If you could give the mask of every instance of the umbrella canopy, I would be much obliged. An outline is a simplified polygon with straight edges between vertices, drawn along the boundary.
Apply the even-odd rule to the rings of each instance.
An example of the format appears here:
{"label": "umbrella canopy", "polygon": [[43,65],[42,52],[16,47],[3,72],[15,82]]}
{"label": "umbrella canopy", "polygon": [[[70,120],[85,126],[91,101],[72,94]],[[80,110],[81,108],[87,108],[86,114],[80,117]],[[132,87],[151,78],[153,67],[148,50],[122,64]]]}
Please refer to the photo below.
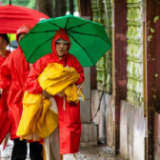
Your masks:
{"label": "umbrella canopy", "polygon": [[108,37],[104,28],[101,24],[78,17],[70,15],[65,16],[56,18],[49,18],[51,19],[41,21],[35,25],[25,37],[19,43],[25,55],[28,62],[33,63],[41,57],[49,53],[52,53],[51,44],[53,37],[57,31],[61,28],[65,29],[70,39],[72,44],[70,49],[69,52],[75,56],[79,61],[83,67],[89,67],[95,65],[100,58],[111,48],[111,43]]}
{"label": "umbrella canopy", "polygon": [[30,25],[32,27],[38,22],[42,19],[48,19],[49,17],[44,14],[40,12],[39,11],[24,7],[20,6],[10,5],[6,5],[4,6],[0,6],[0,33],[16,33],[17,29],[24,23],[26,23]]}

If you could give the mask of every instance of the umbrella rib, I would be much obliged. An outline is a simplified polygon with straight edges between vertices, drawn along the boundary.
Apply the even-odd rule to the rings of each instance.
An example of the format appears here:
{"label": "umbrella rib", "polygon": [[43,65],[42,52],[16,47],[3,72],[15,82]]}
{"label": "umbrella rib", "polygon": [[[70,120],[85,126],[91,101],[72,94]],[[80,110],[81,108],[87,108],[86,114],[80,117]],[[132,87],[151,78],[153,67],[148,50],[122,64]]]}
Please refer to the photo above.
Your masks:
{"label": "umbrella rib", "polygon": [[68,33],[71,38],[84,50],[88,56],[91,62],[94,64],[94,63],[91,58],[90,56],[83,46],[77,41],[76,40],[72,35],[69,34],[71,33]]}
{"label": "umbrella rib", "polygon": [[73,29],[79,27],[80,27],[89,23],[90,23],[92,22],[87,22],[73,27],[71,27],[66,30],[70,29]]}
{"label": "umbrella rib", "polygon": [[59,28],[62,28],[56,24],[49,21],[49,23],[50,23],[55,26]]}
{"label": "umbrella rib", "polygon": [[58,30],[47,30],[49,31],[44,31],[32,32],[30,33],[41,33],[52,32],[56,32]]}
{"label": "umbrella rib", "polygon": [[[70,32],[80,34],[89,36],[98,37],[102,40],[106,42],[107,41],[97,35],[90,34],[78,32],[76,31],[69,30]],[[67,33],[69,34],[68,31]]]}
{"label": "umbrella rib", "polygon": [[64,28],[65,30],[68,24],[69,18],[67,18],[67,23],[66,21],[65,28]]}
{"label": "umbrella rib", "polygon": [[37,47],[33,52],[31,56],[30,54],[30,58],[29,56],[28,61],[34,54],[38,49],[39,48],[46,43],[54,37],[52,37],[40,45],[38,46]]}
{"label": "umbrella rib", "polygon": [[69,30],[70,32],[79,34],[91,36],[96,37],[100,37],[97,35],[91,34],[79,32],[75,31]]}

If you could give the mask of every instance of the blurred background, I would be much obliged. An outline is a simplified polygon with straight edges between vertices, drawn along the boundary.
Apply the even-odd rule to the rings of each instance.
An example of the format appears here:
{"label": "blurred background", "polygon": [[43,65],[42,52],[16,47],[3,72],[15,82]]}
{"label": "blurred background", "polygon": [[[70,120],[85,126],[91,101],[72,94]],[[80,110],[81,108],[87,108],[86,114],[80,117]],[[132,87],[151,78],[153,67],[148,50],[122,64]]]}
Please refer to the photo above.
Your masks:
{"label": "blurred background", "polygon": [[79,15],[78,11],[78,7],[77,0],[0,0],[0,5],[6,5],[11,3],[13,5],[23,6],[34,9],[38,10],[44,13],[50,17],[54,17],[61,16],[68,14],[72,14],[77,16]]}

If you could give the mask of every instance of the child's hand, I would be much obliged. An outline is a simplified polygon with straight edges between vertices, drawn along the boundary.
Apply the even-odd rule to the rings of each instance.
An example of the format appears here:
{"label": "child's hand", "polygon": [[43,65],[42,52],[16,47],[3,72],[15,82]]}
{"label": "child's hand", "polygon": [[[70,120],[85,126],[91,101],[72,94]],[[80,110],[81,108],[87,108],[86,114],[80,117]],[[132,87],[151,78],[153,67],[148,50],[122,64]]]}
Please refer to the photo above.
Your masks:
{"label": "child's hand", "polygon": [[2,94],[3,90],[3,89],[0,88],[0,94]]}

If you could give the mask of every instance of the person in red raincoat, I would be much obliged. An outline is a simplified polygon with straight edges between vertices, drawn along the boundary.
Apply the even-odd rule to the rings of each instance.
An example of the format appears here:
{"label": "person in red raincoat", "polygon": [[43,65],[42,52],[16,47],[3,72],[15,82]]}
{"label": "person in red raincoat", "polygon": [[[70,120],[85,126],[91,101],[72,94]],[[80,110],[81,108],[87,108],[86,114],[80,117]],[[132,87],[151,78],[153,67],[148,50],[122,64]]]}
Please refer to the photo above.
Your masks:
{"label": "person in red raincoat", "polygon": [[[52,53],[46,55],[42,57],[34,63],[29,75],[28,76],[26,82],[26,91],[30,93],[36,94],[43,93],[42,89],[39,84],[37,80],[37,78],[42,72],[47,65],[47,64],[52,63],[56,63],[75,68],[78,74],[79,72],[80,76],[80,77],[76,84],[77,85],[81,84],[84,80],[84,72],[82,67],[76,58],[72,55],[68,53],[69,49],[71,45],[71,42],[65,30],[63,29],[59,29],[53,38],[52,43]],[[61,97],[57,95],[54,97],[57,103],[58,108],[59,124],[59,128],[60,150],[60,154],[64,154],[75,153],[79,151],[80,140],[81,132],[80,108],[80,102],[77,104],[73,102],[67,102],[65,97]]]}
{"label": "person in red raincoat", "polygon": [[[18,136],[16,134],[19,123],[22,113],[23,106],[22,105],[22,101],[24,90],[24,85],[30,69],[29,63],[27,63],[26,59],[19,45],[18,48],[11,53],[10,54],[6,61],[5,61],[1,67],[0,72],[0,88],[2,89],[2,93],[3,95],[3,91],[7,90],[8,92],[8,97],[7,102],[9,109],[9,117],[11,121],[10,136],[11,140],[14,140],[14,144],[12,152],[12,160],[24,160],[26,159],[27,151],[27,145],[25,140],[21,141],[20,140]],[[39,145],[39,142],[32,142],[34,143],[30,143],[30,156],[31,160],[42,160],[42,145]],[[29,32],[30,28],[27,24],[23,24],[17,31],[16,37],[18,43],[19,39],[20,40]]]}
{"label": "person in red raincoat", "polygon": [[[8,112],[7,97],[7,93],[5,90],[2,95],[0,92],[0,132],[1,130],[0,139],[0,145],[2,141],[6,135],[9,131],[10,125],[10,121],[8,117]],[[4,62],[9,55],[10,51],[8,50],[6,50],[6,48],[9,43],[9,36],[8,38],[7,34],[0,34],[0,68]],[[5,126],[4,128],[4,124],[5,122]]]}

